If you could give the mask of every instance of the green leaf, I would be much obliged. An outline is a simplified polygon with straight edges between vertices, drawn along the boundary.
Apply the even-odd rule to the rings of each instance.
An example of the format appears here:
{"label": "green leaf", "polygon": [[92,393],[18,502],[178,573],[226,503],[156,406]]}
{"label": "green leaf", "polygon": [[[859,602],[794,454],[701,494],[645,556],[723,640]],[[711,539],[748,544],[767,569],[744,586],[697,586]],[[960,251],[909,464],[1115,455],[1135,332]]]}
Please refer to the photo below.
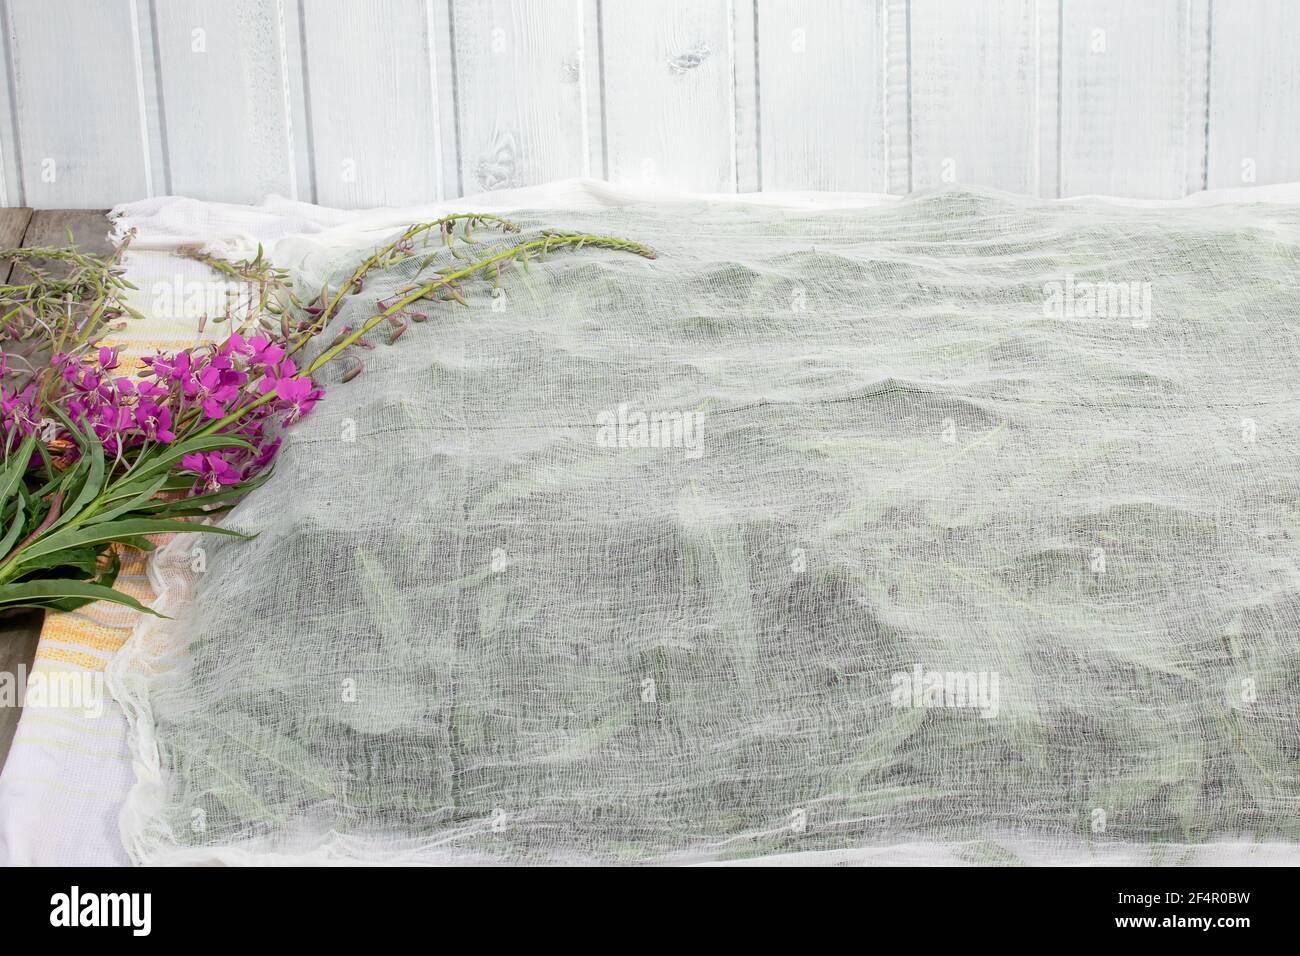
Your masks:
{"label": "green leaf", "polygon": [[48,479],[53,479],[56,474],[54,464],[43,442],[37,441],[36,448],[46,475]]}
{"label": "green leaf", "polygon": [[110,587],[74,580],[39,580],[12,584],[0,585],[0,607],[8,608],[21,607],[57,607],[59,602],[69,599],[86,599],[87,603],[100,600],[123,605],[138,611],[160,617],[166,617],[145,606],[135,599]]}
{"label": "green leaf", "polygon": [[210,730],[215,751],[227,754],[227,765],[250,776],[265,772],[268,765],[274,768],[277,780],[283,780],[286,786],[311,798],[326,798],[334,793],[330,772],[310,750],[288,735],[282,735],[247,715],[236,711],[229,711],[210,718],[196,713],[196,718],[204,729]]}
{"label": "green leaf", "polygon": [[142,508],[152,499],[166,481],[168,476],[164,475],[147,484],[132,497],[121,504],[101,514],[93,516],[86,522],[86,526],[103,523],[114,519],[125,513]]}
{"label": "green leaf", "polygon": [[29,435],[12,455],[6,458],[4,468],[0,473],[0,507],[4,506],[15,489],[24,477],[36,440],[36,432]]}
{"label": "green leaf", "polygon": [[23,560],[20,573],[25,577],[30,576],[32,572],[66,567],[78,571],[88,579],[95,576],[98,555],[103,550],[90,547],[65,549],[41,556],[31,561]]}
{"label": "green leaf", "polygon": [[144,552],[152,552],[157,549],[157,545],[144,536],[131,536],[119,539],[115,543],[119,545],[135,549]]}
{"label": "green leaf", "polygon": [[633,716],[630,706],[625,702],[615,705],[609,715],[577,733],[573,733],[563,745],[548,753],[540,755],[541,762],[546,765],[568,763],[590,754],[604,745],[631,723]]}
{"label": "green leaf", "polygon": [[397,654],[406,649],[403,602],[400,593],[377,560],[361,548],[357,548],[355,554],[361,572],[360,576],[365,584],[362,595],[365,602],[379,628],[384,651]]}
{"label": "green leaf", "polygon": [[62,423],[72,436],[74,440],[84,453],[87,449],[87,441],[86,437],[67,414],[61,408],[51,403],[48,407],[50,412]]}
{"label": "green leaf", "polygon": [[[119,575],[121,564],[117,555],[109,553],[110,562],[108,566],[99,576],[89,583],[110,589]],[[52,609],[65,612],[72,611],[91,603],[98,599],[81,596],[58,599],[52,599],[47,606]]]}
{"label": "green leaf", "polygon": [[109,564],[105,571],[96,579],[95,583],[101,586],[110,587],[115,583],[121,568],[121,561],[118,555],[111,551],[108,552]]}
{"label": "green leaf", "polygon": [[166,481],[161,489],[161,493],[180,492],[188,493],[192,488],[196,480],[196,474],[188,472],[172,471],[167,474]]}
{"label": "green leaf", "polygon": [[67,529],[34,542],[24,550],[19,565],[24,564],[34,558],[68,548],[119,541],[138,536],[171,533],[200,532],[247,538],[251,536],[225,528],[172,519],[132,518],[73,529]]}
{"label": "green leaf", "polygon": [[20,495],[16,500],[16,507],[13,521],[11,523],[9,530],[0,541],[0,559],[4,558],[18,540],[21,532],[25,526],[25,498]]}
{"label": "green leaf", "polygon": [[89,447],[89,471],[74,500],[64,510],[62,514],[46,531],[52,531],[74,519],[96,498],[104,491],[105,459],[101,442],[91,433],[87,440]]}
{"label": "green leaf", "polygon": [[59,471],[51,470],[49,480],[43,485],[36,489],[35,493],[35,497],[42,500],[48,497],[67,480],[68,471]]}
{"label": "green leaf", "polygon": [[40,497],[44,499],[57,490],[62,492],[64,501],[70,504],[77,492],[84,484],[84,479],[90,466],[90,458],[84,455],[73,466],[58,473],[52,487],[41,489]]}
{"label": "green leaf", "polygon": [[235,508],[235,503],[210,507],[188,506],[184,500],[170,503],[167,508],[141,510],[136,513],[141,516],[177,518],[186,517],[214,517],[223,514]]}

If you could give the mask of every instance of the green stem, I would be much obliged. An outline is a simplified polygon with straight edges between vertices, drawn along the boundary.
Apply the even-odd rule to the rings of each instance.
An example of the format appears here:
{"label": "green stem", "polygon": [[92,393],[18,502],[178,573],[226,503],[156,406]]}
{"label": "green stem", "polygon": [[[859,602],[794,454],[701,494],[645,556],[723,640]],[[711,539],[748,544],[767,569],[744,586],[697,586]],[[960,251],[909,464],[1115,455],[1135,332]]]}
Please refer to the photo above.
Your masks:
{"label": "green stem", "polygon": [[344,296],[367,276],[369,272],[390,256],[403,244],[436,228],[441,230],[449,223],[460,221],[473,221],[500,226],[506,232],[518,231],[518,226],[503,217],[485,214],[452,214],[439,219],[409,227],[394,241],[380,248],[369,258],[359,266],[328,303],[314,323],[288,351],[285,357],[291,357],[321,331],[335,312]]}
{"label": "green stem", "polygon": [[[507,260],[526,259],[531,252],[539,249],[543,255],[550,251],[570,247],[579,248],[588,245],[631,252],[652,259],[655,253],[644,245],[611,237],[586,234],[547,234],[541,238],[526,242],[488,257],[430,283],[416,288],[371,318],[341,341],[323,352],[306,368],[296,373],[295,378],[308,377],[371,331],[381,322],[410,305],[443,287]],[[236,422],[251,410],[264,404],[274,398],[274,390],[264,394],[248,405],[206,426],[196,434],[203,435],[210,434]]]}

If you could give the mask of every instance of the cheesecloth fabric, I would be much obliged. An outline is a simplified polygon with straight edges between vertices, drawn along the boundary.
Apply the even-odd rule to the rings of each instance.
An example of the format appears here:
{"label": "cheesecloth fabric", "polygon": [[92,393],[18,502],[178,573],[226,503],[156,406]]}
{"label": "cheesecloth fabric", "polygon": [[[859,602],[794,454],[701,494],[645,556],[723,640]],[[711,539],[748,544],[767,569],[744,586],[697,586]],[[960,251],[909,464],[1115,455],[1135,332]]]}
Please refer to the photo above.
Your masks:
{"label": "cheesecloth fabric", "polygon": [[[169,620],[142,627],[109,675],[135,726],[138,781],[122,820],[136,862],[689,862],[724,861],[1211,862],[1254,845],[1293,859],[1300,828],[1300,421],[1296,357],[1300,267],[1300,208],[1260,204],[1168,209],[1053,203],[954,189],[879,208],[810,211],[690,202],[516,214],[525,241],[547,227],[635,238],[659,250],[655,261],[587,247],[469,290],[469,308],[434,302],[395,346],[377,334],[355,381],[326,370],[327,398],[286,434],[274,477],[222,520],[256,539],[177,538],[157,561]],[[373,247],[296,246],[304,289],[340,283]],[[356,326],[414,275],[412,263],[372,278],[334,323]]]}

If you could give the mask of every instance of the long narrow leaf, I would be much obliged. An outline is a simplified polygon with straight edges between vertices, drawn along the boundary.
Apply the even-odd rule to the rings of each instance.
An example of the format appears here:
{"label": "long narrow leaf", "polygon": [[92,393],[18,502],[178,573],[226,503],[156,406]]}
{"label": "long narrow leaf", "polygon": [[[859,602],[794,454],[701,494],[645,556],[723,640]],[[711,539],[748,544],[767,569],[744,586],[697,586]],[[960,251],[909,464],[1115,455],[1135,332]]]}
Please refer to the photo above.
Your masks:
{"label": "long narrow leaf", "polygon": [[165,509],[149,510],[142,510],[137,513],[142,516],[175,518],[186,517],[213,517],[227,513],[236,506],[237,502],[205,507],[196,507],[188,505],[186,501],[177,501]]}
{"label": "long narrow leaf", "polygon": [[88,579],[94,576],[99,555],[94,547],[64,549],[43,555],[29,561],[25,560],[21,567],[21,574],[26,577],[37,571],[47,571],[54,568],[65,568],[75,569]]}
{"label": "long narrow leaf", "polygon": [[69,432],[80,449],[84,452],[88,450],[86,437],[67,414],[55,404],[49,403],[48,409],[64,426]]}
{"label": "long narrow leaf", "polygon": [[16,508],[13,520],[8,531],[0,542],[0,558],[7,556],[9,552],[17,541],[25,525],[25,498],[20,495],[16,500]]}
{"label": "long narrow leaf", "polygon": [[[107,566],[98,576],[88,583],[107,588],[112,588],[120,572],[121,562],[117,554],[109,552],[107,556],[109,560]],[[88,604],[93,603],[95,599],[79,596],[61,599],[51,600],[47,606],[60,611],[73,611]]]}
{"label": "long narrow leaf", "polygon": [[13,455],[6,459],[4,469],[0,473],[0,510],[4,507],[18,485],[24,477],[36,440],[36,433],[32,432],[22,443]]}
{"label": "long narrow leaf", "polygon": [[88,505],[103,492],[106,463],[102,444],[93,433],[88,433],[87,444],[89,448],[89,470],[76,496],[70,505],[66,506],[61,517],[55,521],[50,530],[54,530],[76,518]]}
{"label": "long narrow leaf", "polygon": [[118,541],[137,536],[172,533],[199,532],[246,538],[250,536],[228,529],[179,520],[163,519],[133,518],[93,525],[84,528],[66,529],[32,543],[21,555],[19,565],[39,556],[63,549]]}
{"label": "long narrow leaf", "polygon": [[139,509],[148,503],[166,481],[168,477],[164,475],[156,479],[145,487],[134,496],[121,504],[101,514],[94,516],[86,522],[86,527],[110,521],[126,513]]}
{"label": "long narrow leaf", "polygon": [[167,617],[147,607],[134,598],[112,588],[83,581],[67,580],[39,580],[14,584],[0,585],[0,607],[9,608],[22,606],[41,607],[52,607],[57,602],[70,598],[84,598],[90,601],[102,600],[126,606],[138,611],[160,617]]}

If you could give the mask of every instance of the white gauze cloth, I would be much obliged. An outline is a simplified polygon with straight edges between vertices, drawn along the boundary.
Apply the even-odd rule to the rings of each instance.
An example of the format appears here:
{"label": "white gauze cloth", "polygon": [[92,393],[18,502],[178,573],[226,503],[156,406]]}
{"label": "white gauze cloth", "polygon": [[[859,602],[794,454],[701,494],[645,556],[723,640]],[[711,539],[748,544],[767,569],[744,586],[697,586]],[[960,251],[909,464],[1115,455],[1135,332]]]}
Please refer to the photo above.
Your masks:
{"label": "white gauze cloth", "polygon": [[[110,682],[131,720],[138,778],[122,817],[127,850],[136,862],[1107,862],[1267,862],[1296,860],[1300,699],[1300,407],[1296,406],[1296,302],[1300,300],[1300,209],[1271,204],[1153,207],[1051,203],[955,189],[886,204],[817,209],[693,200],[519,211],[519,243],[548,228],[610,234],[654,245],[656,260],[587,248],[503,276],[501,293],[470,285],[468,308],[434,302],[395,346],[376,335],[357,380],[326,369],[327,399],[286,434],[274,477],[222,520],[255,540],[177,538],[156,567],[170,621],[146,622],[110,667]],[[372,228],[279,245],[308,288],[340,283],[379,241]],[[357,325],[416,277],[414,262],[367,281],[330,330]]]}

